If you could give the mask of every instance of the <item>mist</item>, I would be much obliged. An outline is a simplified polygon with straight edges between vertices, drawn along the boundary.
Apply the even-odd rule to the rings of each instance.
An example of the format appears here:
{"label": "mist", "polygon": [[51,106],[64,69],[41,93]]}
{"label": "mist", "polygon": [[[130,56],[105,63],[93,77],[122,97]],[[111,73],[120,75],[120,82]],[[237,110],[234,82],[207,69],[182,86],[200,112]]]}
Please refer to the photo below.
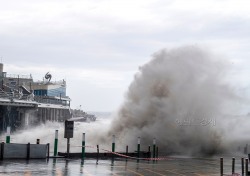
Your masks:
{"label": "mist", "polygon": [[115,134],[119,139],[120,143],[135,146],[137,137],[141,137],[141,144],[145,146],[152,145],[153,138],[156,138],[157,144],[161,150],[168,154],[203,155],[212,155],[227,152],[229,151],[228,143],[234,141],[227,136],[229,130],[225,125],[224,121],[228,119],[226,114],[230,114],[235,110],[234,101],[239,101],[239,97],[234,92],[227,81],[230,66],[222,57],[197,46],[186,46],[169,50],[165,49],[161,50],[153,55],[151,60],[140,68],[129,87],[125,97],[125,100],[112,123],[109,131],[109,135]]}

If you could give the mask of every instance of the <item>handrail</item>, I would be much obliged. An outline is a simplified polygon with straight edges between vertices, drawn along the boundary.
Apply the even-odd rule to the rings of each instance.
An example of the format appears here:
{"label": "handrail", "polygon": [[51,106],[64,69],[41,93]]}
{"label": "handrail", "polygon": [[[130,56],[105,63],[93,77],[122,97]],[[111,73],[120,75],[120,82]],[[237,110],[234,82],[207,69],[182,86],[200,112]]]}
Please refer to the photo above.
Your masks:
{"label": "handrail", "polygon": [[18,93],[16,92],[7,92],[3,91],[0,87],[0,98],[9,99],[13,101],[14,100],[19,100],[30,101],[34,101],[39,103],[54,104],[66,106],[69,106],[69,102],[68,104],[67,101],[60,101],[56,99],[46,99],[41,96],[34,96],[34,94],[23,94],[19,92]]}

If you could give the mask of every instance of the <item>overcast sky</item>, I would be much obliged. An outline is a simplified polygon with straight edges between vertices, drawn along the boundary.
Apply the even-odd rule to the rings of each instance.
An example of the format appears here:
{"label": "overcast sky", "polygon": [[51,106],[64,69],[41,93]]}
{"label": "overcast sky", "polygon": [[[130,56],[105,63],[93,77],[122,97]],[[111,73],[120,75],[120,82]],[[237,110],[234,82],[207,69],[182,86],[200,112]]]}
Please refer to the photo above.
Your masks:
{"label": "overcast sky", "polygon": [[9,73],[30,74],[37,80],[41,80],[48,70],[52,75],[54,80],[67,79],[67,93],[72,99],[72,107],[76,108],[80,106],[87,111],[114,111],[121,105],[126,91],[139,67],[149,61],[152,54],[163,48],[171,48],[188,44],[206,47],[215,52],[221,54],[233,64],[235,74],[232,78],[242,90],[249,88],[250,82],[250,1],[246,0],[21,0],[0,0],[0,56],[4,64],[4,70]]}

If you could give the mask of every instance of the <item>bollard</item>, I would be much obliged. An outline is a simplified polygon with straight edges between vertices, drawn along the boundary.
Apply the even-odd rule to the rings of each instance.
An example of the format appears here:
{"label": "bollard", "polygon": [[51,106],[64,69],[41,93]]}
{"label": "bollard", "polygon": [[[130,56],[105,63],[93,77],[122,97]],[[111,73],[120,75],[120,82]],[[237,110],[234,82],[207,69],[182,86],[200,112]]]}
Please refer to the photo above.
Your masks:
{"label": "bollard", "polygon": [[57,156],[58,142],[58,130],[55,130],[55,134],[54,147],[54,156]]}
{"label": "bollard", "polygon": [[82,159],[86,158],[85,157],[85,133],[83,133],[82,138]]}
{"label": "bollard", "polygon": [[220,170],[221,176],[223,175],[223,158],[220,158]]}
{"label": "bollard", "polygon": [[10,129],[11,131],[10,126],[8,126],[7,129],[6,142],[6,143],[10,143]]}
{"label": "bollard", "polygon": [[2,142],[1,145],[1,153],[0,154],[1,160],[3,160],[4,154],[4,142]]}
{"label": "bollard", "polygon": [[138,137],[138,145],[137,146],[138,158],[140,157],[140,137]]}
{"label": "bollard", "polygon": [[154,137],[153,142],[153,158],[155,158],[156,150],[156,145],[155,147],[156,143],[156,139]]}
{"label": "bollard", "polygon": [[236,173],[235,172],[235,158],[233,156],[232,161],[232,174]]}
{"label": "bollard", "polygon": [[115,135],[111,136],[113,137],[112,142],[112,152],[115,152]]}
{"label": "bollard", "polygon": [[242,175],[244,175],[244,158],[241,158],[241,162],[242,170]]}
{"label": "bollard", "polygon": [[50,143],[47,143],[47,158],[49,158],[50,154]]}
{"label": "bollard", "polygon": [[99,158],[99,145],[97,145],[97,158]]}
{"label": "bollard", "polygon": [[149,144],[148,149],[148,158],[152,157],[151,156],[151,149]]}
{"label": "bollard", "polygon": [[37,139],[36,142],[36,144],[40,144],[40,139]]}
{"label": "bollard", "polygon": [[28,143],[27,146],[27,152],[26,159],[30,159],[30,143]]}
{"label": "bollard", "polygon": [[128,144],[126,147],[126,155],[128,155]]}
{"label": "bollard", "polygon": [[156,158],[158,158],[158,145],[156,148]]}
{"label": "bollard", "polygon": [[245,159],[245,172],[247,176],[248,174],[248,159]]}

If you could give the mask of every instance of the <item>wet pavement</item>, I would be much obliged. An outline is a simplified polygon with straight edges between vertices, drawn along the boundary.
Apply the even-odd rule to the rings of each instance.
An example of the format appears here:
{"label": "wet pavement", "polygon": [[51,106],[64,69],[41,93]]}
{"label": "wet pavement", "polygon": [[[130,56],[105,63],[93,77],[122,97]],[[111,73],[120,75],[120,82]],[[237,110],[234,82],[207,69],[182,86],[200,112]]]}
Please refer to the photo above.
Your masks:
{"label": "wet pavement", "polygon": [[[98,160],[100,161],[88,159],[83,162],[79,159],[67,159],[59,158],[61,159],[37,160],[31,160],[27,161],[23,160],[6,160],[0,161],[0,175],[23,175],[27,176],[34,175],[43,175],[62,176],[73,175],[71,176],[80,175],[94,176],[98,175],[102,176],[109,175],[119,176],[124,175],[131,176],[135,175],[140,176],[152,176],[175,175],[185,176],[194,175],[198,176],[205,175],[219,175],[220,171],[219,158],[214,159],[194,158],[173,158],[169,160],[161,161],[150,161],[124,160]],[[230,175],[231,171],[231,159],[227,157],[224,161],[224,174]],[[241,163],[240,158],[236,158],[235,173],[241,173]]]}

